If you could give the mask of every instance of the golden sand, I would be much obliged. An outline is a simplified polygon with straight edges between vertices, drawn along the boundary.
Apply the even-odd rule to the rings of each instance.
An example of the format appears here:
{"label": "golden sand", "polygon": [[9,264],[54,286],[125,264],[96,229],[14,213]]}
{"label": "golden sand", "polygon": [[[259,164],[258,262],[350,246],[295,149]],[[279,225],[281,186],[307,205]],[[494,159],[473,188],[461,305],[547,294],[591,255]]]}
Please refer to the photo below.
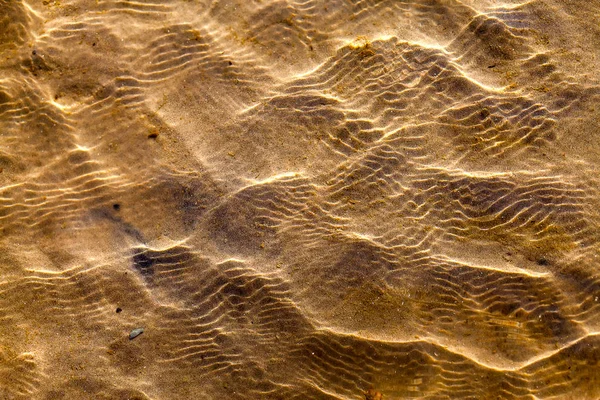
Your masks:
{"label": "golden sand", "polygon": [[600,399],[600,68],[600,2],[593,0],[261,0],[0,0],[0,400],[110,399],[125,400],[246,399],[570,399]]}

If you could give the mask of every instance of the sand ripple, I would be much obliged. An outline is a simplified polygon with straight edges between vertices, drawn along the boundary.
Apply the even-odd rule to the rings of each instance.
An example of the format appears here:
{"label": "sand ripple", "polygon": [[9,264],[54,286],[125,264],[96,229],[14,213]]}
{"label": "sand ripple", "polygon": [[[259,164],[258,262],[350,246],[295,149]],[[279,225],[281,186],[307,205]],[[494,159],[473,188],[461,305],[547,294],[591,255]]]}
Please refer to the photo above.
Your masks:
{"label": "sand ripple", "polygon": [[[179,1],[78,0],[0,1],[0,330],[0,399],[369,399],[381,395],[386,399],[592,399],[600,397],[600,278],[597,261],[600,220],[597,131],[600,84],[596,66],[600,47],[597,2],[457,0],[437,1]],[[129,332],[142,328],[143,334],[130,339]]]}

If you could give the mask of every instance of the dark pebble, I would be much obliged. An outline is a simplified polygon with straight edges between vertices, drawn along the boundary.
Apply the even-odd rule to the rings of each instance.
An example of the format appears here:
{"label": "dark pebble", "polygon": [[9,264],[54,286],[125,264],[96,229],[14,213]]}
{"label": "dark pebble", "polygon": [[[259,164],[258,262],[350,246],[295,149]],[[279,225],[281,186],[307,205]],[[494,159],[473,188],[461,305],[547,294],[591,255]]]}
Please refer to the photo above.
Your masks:
{"label": "dark pebble", "polygon": [[544,258],[541,258],[537,260],[537,264],[541,266],[545,266],[549,265],[549,261],[548,260]]}

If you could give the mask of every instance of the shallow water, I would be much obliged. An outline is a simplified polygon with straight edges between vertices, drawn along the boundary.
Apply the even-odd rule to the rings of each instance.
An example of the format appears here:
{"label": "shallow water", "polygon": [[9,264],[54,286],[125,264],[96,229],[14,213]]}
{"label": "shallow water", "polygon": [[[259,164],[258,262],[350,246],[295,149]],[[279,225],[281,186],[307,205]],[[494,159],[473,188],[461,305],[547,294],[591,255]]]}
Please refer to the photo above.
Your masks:
{"label": "shallow water", "polygon": [[598,1],[392,0],[226,0],[222,1],[0,0],[0,399],[596,399],[600,397],[600,204],[598,172],[600,168],[600,34]]}

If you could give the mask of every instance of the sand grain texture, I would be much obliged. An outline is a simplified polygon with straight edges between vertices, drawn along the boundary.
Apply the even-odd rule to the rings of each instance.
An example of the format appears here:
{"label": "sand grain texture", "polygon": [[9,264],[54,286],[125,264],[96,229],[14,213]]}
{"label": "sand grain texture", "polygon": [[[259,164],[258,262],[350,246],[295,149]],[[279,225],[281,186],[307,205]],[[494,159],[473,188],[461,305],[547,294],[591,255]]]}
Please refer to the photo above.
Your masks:
{"label": "sand grain texture", "polygon": [[600,399],[600,178],[600,70],[600,1],[319,0],[164,0],[0,0],[0,400],[112,399],[161,400],[208,399]]}

